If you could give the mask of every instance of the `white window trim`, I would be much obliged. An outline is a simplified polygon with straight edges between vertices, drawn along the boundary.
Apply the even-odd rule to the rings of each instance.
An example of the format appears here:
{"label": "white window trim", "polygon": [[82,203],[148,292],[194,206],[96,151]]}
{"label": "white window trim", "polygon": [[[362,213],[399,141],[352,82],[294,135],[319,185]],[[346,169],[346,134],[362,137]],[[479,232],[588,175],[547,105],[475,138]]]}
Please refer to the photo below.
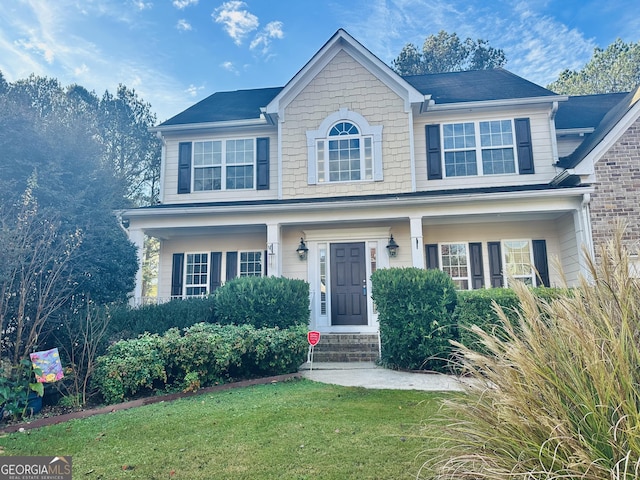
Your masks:
{"label": "white window trim", "polygon": [[[485,176],[491,177],[506,176],[512,176],[519,175],[519,165],[517,153],[517,141],[515,137],[515,122],[514,118],[489,119],[449,122],[440,124],[440,135],[442,148],[441,153],[442,170],[444,178],[465,178]],[[496,121],[506,121],[510,121],[511,125],[512,136],[513,142],[511,146],[489,147],[482,147],[481,142],[480,127],[480,123]],[[482,150],[491,150],[499,148],[512,148],[514,157],[514,173],[484,174],[484,168],[482,158]],[[466,123],[474,123],[475,148],[458,148],[446,149],[444,145],[444,125],[450,125],[462,124]],[[449,152],[464,151],[469,151],[471,150],[475,151],[477,175],[468,175],[448,176],[446,172],[445,154]]]}
{"label": "white window trim", "polygon": [[[205,193],[227,191],[232,192],[257,190],[257,137],[230,137],[228,138],[221,138],[197,140],[193,142],[191,165],[191,192],[196,193]],[[251,140],[253,143],[253,160],[252,164],[253,170],[252,188],[232,189],[227,189],[227,166],[248,166],[248,163],[240,164],[227,164],[226,159],[226,147],[227,141],[232,141],[242,140]],[[208,142],[221,142],[221,165],[195,166],[195,145],[198,143],[205,143]],[[217,190],[195,190],[195,175],[196,169],[205,168],[210,168],[213,167],[221,167],[221,189]]]}
{"label": "white window trim", "polygon": [[243,277],[254,276],[256,275],[243,275],[242,273],[241,266],[242,262],[241,257],[242,259],[242,254],[251,253],[258,253],[261,255],[260,266],[260,277],[265,277],[265,256],[264,251],[260,250],[239,250],[237,257],[237,278]]}
{"label": "white window trim", "polygon": [[[461,291],[472,290],[472,284],[470,258],[470,251],[469,242],[461,241],[445,241],[437,244],[438,246],[438,258],[439,268],[442,272],[447,273],[444,269],[442,258],[443,258],[442,251],[442,246],[447,245],[458,245],[460,244],[465,245],[466,250],[467,268],[467,289],[457,289]],[[455,277],[457,278],[450,277],[455,281],[457,279],[461,280],[466,278],[462,277]]]}
{"label": "white window trim", "polygon": [[[209,295],[210,278],[211,270],[211,256],[209,252],[197,252],[185,252],[184,255],[183,286],[183,290],[182,294],[183,298],[197,298],[203,296]],[[187,271],[189,263],[188,261],[189,255],[207,255],[207,265],[206,284],[199,283],[197,284],[187,284]],[[205,287],[205,293],[200,295],[187,295],[187,287],[201,287],[203,286]]]}
{"label": "white window trim", "polygon": [[[347,121],[352,123],[358,127],[361,138],[369,136],[372,137],[373,171],[373,180],[354,180],[348,182],[359,182],[382,181],[383,177],[382,148],[382,125],[371,126],[363,116],[358,113],[342,107],[340,110],[332,113],[324,119],[317,130],[309,131],[306,132],[307,140],[308,162],[308,184],[313,185],[318,184],[317,155],[317,144],[319,140],[324,140],[329,138],[329,132],[332,126],[341,121]],[[342,183],[346,181],[338,182],[332,182],[328,180],[328,172],[325,172],[325,184]],[[364,148],[363,144],[360,148]]]}
{"label": "white window trim", "polygon": [[515,239],[505,239],[501,240],[501,251],[503,266],[504,285],[509,289],[509,277],[507,263],[507,250],[505,247],[506,242],[527,242],[529,246],[529,261],[530,275],[521,275],[512,277],[516,280],[519,280],[525,278],[531,278],[532,280],[531,286],[534,287],[538,286],[537,276],[535,272],[535,266],[533,252],[533,244],[531,239],[521,238],[517,238]]}

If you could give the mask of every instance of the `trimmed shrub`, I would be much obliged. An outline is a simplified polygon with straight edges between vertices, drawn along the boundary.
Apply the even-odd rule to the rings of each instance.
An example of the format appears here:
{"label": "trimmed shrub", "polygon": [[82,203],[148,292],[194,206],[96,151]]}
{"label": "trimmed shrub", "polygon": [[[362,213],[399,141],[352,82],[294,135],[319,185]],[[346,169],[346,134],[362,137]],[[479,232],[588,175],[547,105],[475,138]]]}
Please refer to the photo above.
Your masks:
{"label": "trimmed shrub", "polygon": [[[516,325],[521,306],[518,296],[514,290],[505,288],[494,288],[466,291],[459,291],[457,295],[457,303],[453,315],[453,320],[458,326],[460,343],[471,349],[484,352],[482,345],[476,333],[471,330],[475,326],[484,331],[499,334],[501,323],[494,304],[498,306],[504,314],[510,321],[512,325]],[[532,293],[537,297],[543,300],[549,301],[568,294],[568,290],[564,289],[539,287],[531,289]]]}
{"label": "trimmed shrub", "polygon": [[92,379],[107,403],[117,403],[136,395],[148,394],[156,388],[162,388],[167,382],[165,340],[156,334],[145,334],[136,339],[120,341],[109,347],[107,354],[98,358]]}
{"label": "trimmed shrub", "polygon": [[307,350],[306,326],[297,326],[290,329],[269,328],[257,329],[250,325],[235,326],[201,323],[186,329],[182,333],[176,328],[168,330],[163,336],[146,334],[136,339],[122,340],[111,346],[106,354],[98,359],[93,381],[107,403],[119,402],[140,396],[167,391],[188,391],[234,380],[295,372],[305,359]]}
{"label": "trimmed shrub", "polygon": [[459,355],[469,382],[465,382],[467,394],[450,397],[445,409],[444,430],[438,431],[435,450],[425,452],[431,460],[422,471],[426,477],[438,480],[478,479],[495,480],[508,478],[531,479],[629,480],[639,478],[640,472],[640,329],[640,280],[630,277],[629,253],[622,247],[622,235],[620,231],[607,247],[599,252],[598,262],[588,259],[590,280],[583,280],[570,294],[549,302],[534,295],[531,290],[521,285],[514,287],[522,306],[515,329],[503,311],[500,315],[501,336],[475,328],[486,354],[459,345]]}
{"label": "trimmed shrub", "polygon": [[408,369],[424,369],[442,371],[446,369],[451,348],[449,341],[458,337],[455,326],[452,320],[452,313],[456,303],[456,292],[454,283],[446,273],[438,270],[426,270],[414,268],[378,269],[372,276],[372,295],[378,309],[382,350],[381,361],[386,367]]}
{"label": "trimmed shrub", "polygon": [[215,292],[215,315],[218,322],[222,324],[233,324],[237,325],[250,324],[257,328],[270,327],[288,328],[297,325],[308,325],[310,316],[309,305],[309,284],[303,280],[291,279],[280,277],[240,277],[227,282]]}
{"label": "trimmed shrub", "polygon": [[189,327],[197,323],[206,322],[215,323],[214,310],[214,297],[210,297],[183,299],[176,299],[166,303],[157,305],[149,305],[137,308],[132,308],[127,305],[116,306],[111,309],[111,319],[109,325],[110,338],[114,340],[134,338],[143,333],[156,333],[161,334],[174,327],[181,329]]}

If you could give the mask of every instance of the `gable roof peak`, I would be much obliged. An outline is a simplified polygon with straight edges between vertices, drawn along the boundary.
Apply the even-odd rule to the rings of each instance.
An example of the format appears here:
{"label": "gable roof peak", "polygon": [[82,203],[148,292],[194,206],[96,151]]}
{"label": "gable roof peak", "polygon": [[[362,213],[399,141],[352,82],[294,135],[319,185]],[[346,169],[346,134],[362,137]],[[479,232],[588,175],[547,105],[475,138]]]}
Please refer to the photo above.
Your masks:
{"label": "gable roof peak", "polygon": [[278,115],[282,113],[283,107],[289,103],[339,52],[343,51],[348,54],[405,100],[406,108],[410,108],[410,104],[424,101],[424,96],[409,83],[400,76],[343,28],[339,28],[333,35],[295,75],[289,81],[282,90],[267,107],[266,113],[270,115]]}

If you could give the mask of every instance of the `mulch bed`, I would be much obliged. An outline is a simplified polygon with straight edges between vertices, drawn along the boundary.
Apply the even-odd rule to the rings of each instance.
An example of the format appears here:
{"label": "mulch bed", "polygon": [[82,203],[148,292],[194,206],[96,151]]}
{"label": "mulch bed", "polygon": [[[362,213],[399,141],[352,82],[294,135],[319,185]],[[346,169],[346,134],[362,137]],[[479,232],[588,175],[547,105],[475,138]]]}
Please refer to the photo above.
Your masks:
{"label": "mulch bed", "polygon": [[276,383],[298,378],[302,376],[299,372],[281,375],[247,380],[229,383],[200,389],[196,392],[177,393],[165,395],[149,397],[144,398],[94,409],[76,411],[65,414],[39,418],[26,422],[7,425],[0,427],[0,433],[13,433],[18,431],[44,427],[65,422],[70,420],[90,417],[96,415],[105,414],[151,404],[170,401],[202,394],[224,391],[235,388]]}

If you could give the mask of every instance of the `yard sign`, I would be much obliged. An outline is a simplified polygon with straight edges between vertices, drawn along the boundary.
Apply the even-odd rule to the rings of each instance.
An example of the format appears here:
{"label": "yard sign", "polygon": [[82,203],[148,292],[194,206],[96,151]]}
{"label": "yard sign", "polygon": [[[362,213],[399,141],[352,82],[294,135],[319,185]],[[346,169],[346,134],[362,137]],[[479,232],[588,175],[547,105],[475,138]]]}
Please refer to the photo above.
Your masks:
{"label": "yard sign", "polygon": [[317,345],[320,339],[320,332],[316,331],[309,331],[307,335],[308,341],[310,346],[308,354],[308,361],[310,364],[310,371],[312,370],[313,364],[313,353],[315,345]]}

